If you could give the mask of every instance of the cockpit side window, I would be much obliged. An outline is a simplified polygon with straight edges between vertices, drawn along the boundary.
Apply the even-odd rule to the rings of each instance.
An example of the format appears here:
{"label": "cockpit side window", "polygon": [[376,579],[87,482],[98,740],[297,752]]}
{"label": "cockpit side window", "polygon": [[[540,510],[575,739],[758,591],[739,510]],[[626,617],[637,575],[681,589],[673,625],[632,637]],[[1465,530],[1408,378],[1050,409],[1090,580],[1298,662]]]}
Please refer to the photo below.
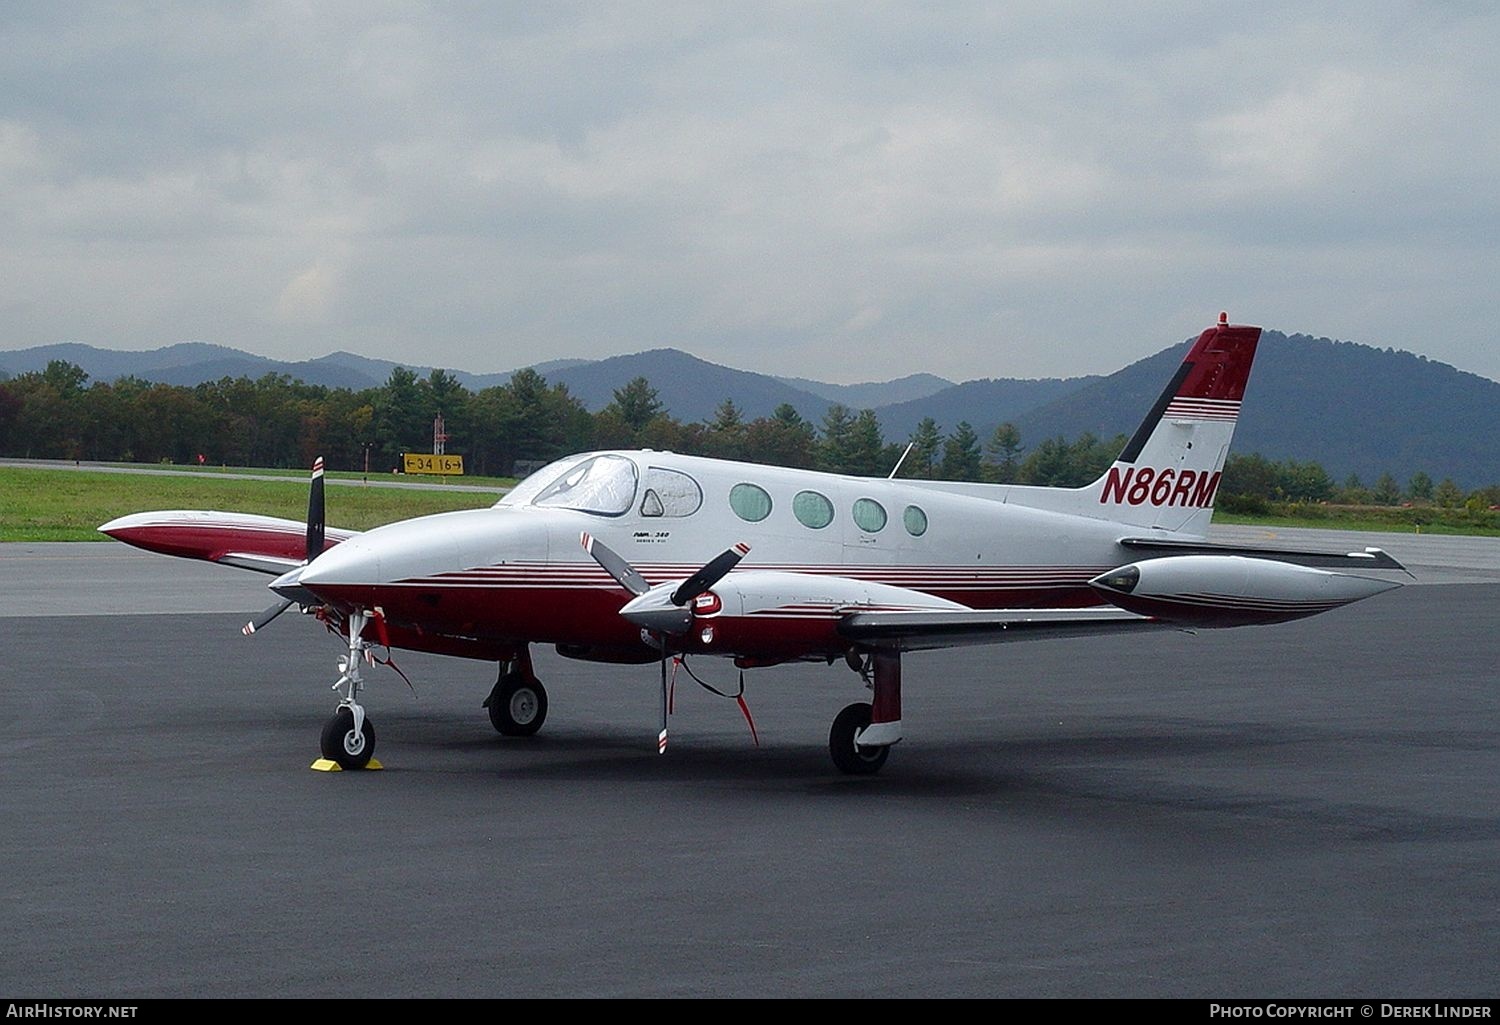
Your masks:
{"label": "cockpit side window", "polygon": [[629,511],[633,503],[638,483],[638,474],[634,463],[626,457],[605,454],[593,457],[567,470],[539,493],[532,503],[536,507],[569,509],[598,515],[617,516]]}
{"label": "cockpit side window", "polygon": [[703,500],[702,489],[693,478],[679,471],[652,466],[647,469],[644,482],[645,487],[640,508],[641,515],[645,517],[685,517],[693,514],[701,507]]}

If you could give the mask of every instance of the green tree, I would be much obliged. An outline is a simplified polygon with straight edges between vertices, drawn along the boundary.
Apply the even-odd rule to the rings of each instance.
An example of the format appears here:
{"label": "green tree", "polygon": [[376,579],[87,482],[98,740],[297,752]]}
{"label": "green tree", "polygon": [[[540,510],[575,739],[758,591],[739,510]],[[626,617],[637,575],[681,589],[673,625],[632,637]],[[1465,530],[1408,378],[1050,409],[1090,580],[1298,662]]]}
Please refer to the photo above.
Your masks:
{"label": "green tree", "polygon": [[848,468],[852,458],[854,415],[849,408],[840,403],[835,403],[828,408],[823,419],[822,438],[819,447],[819,467],[827,471],[840,473],[853,472]]}
{"label": "green tree", "polygon": [[472,408],[474,420],[473,437],[477,455],[487,472],[511,474],[517,460],[551,460],[589,446],[594,435],[595,420],[564,385],[549,386],[543,377],[530,367],[515,372],[505,385],[484,389],[474,397]]}
{"label": "green tree", "polygon": [[721,458],[739,460],[746,458],[747,427],[741,411],[732,399],[726,398],[716,409],[714,417],[704,433],[703,442],[709,455]]}
{"label": "green tree", "polygon": [[88,374],[78,365],[62,360],[50,360],[41,376],[42,381],[56,390],[61,397],[67,400],[75,399],[82,394],[89,378]]}
{"label": "green tree", "polygon": [[1446,478],[1436,487],[1433,497],[1437,504],[1444,508],[1455,508],[1462,504],[1464,497],[1463,493],[1451,478]]}
{"label": "green tree", "polygon": [[619,389],[613,391],[613,400],[604,411],[617,417],[633,434],[639,434],[654,418],[663,413],[663,407],[657,391],[644,376],[638,376]]}
{"label": "green tree", "polygon": [[1036,446],[1022,463],[1018,473],[1019,482],[1030,485],[1060,487],[1076,486],[1078,474],[1074,465],[1074,455],[1072,447],[1062,435],[1044,440]]}
{"label": "green tree", "polygon": [[884,476],[891,469],[885,462],[883,434],[877,417],[872,409],[863,409],[855,418],[850,428],[846,468],[845,472],[861,476]]}
{"label": "green tree", "polygon": [[1071,445],[1071,457],[1073,476],[1069,486],[1078,487],[1088,484],[1099,478],[1115,460],[1127,442],[1125,435],[1118,435],[1114,439],[1107,441],[1098,438],[1090,432],[1085,432]]}
{"label": "green tree", "polygon": [[1402,493],[1396,480],[1390,472],[1385,472],[1377,479],[1372,492],[1372,499],[1376,504],[1390,506],[1396,505],[1401,501]]}
{"label": "green tree", "polygon": [[82,458],[82,401],[72,370],[83,371],[62,361],[52,361],[46,371],[22,374],[10,385],[21,400],[14,428],[19,455],[29,458]]}
{"label": "green tree", "polygon": [[1408,496],[1414,501],[1430,501],[1433,497],[1434,485],[1430,476],[1422,471],[1418,471],[1409,478],[1407,489]]}
{"label": "green tree", "polygon": [[770,418],[758,418],[749,424],[746,431],[747,458],[756,462],[800,468],[813,468],[818,462],[820,454],[815,428],[800,416],[791,404],[781,403]]}
{"label": "green tree", "polygon": [[655,450],[688,453],[700,453],[704,450],[706,431],[703,424],[684,424],[664,413],[656,415],[637,435],[636,443],[642,447]]}
{"label": "green tree", "polygon": [[1019,457],[1024,448],[1021,444],[1019,429],[1012,423],[1006,422],[997,426],[985,446],[985,451],[989,458],[987,469],[988,479],[1000,483],[1012,483],[1016,481],[1019,470]]}
{"label": "green tree", "polygon": [[[374,406],[374,429],[376,444],[386,467],[398,466],[402,452],[430,452],[432,420],[415,374],[405,367],[398,366],[393,368],[385,385],[377,391]],[[268,425],[262,423],[262,432]]]}
{"label": "green tree", "polygon": [[976,481],[980,478],[981,450],[977,434],[967,421],[960,421],[954,431],[945,439],[940,472],[942,479],[957,481]]}
{"label": "green tree", "polygon": [[1285,500],[1300,502],[1321,502],[1329,500],[1333,493],[1333,484],[1324,468],[1316,462],[1306,462],[1288,461],[1282,471],[1280,489]]}
{"label": "green tree", "polygon": [[932,417],[928,416],[921,420],[910,437],[911,449],[902,466],[902,477],[931,479],[934,475],[942,442],[940,427]]}
{"label": "green tree", "polygon": [[0,453],[8,453],[13,451],[15,426],[19,419],[22,405],[22,399],[15,389],[7,382],[0,385]]}
{"label": "green tree", "polygon": [[465,452],[471,440],[471,408],[472,396],[452,373],[443,369],[434,369],[419,385],[419,391],[429,420],[438,415],[443,416],[445,432],[450,436],[444,448],[447,453],[459,454]]}

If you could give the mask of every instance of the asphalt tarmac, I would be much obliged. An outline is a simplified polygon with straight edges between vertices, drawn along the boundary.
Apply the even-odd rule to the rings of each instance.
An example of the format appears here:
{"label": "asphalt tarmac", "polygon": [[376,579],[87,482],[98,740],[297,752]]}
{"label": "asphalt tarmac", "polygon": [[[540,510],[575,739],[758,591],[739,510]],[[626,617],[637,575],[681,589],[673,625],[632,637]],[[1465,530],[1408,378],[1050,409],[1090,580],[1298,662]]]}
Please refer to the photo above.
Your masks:
{"label": "asphalt tarmac", "polygon": [[[531,740],[501,740],[479,707],[493,677],[486,664],[397,653],[417,692],[382,670],[366,695],[384,772],[311,773],[341,646],[312,621],[289,614],[252,639],[239,635],[245,613],[269,604],[260,578],[131,552],[112,545],[0,546],[0,776],[5,782],[0,818],[0,994],[31,997],[1074,996],[1495,998],[1500,985],[1500,585],[1485,583],[1409,587],[1300,623],[1226,631],[1023,644],[907,656],[904,739],[879,777],[839,777],[825,753],[829,721],[864,692],[843,665],[783,667],[746,674],[761,747],[755,747],[735,705],[679,680],[669,754],[655,755],[655,668],[588,665],[538,653],[552,702],[547,727]],[[710,683],[734,686],[726,664],[697,664]]]}

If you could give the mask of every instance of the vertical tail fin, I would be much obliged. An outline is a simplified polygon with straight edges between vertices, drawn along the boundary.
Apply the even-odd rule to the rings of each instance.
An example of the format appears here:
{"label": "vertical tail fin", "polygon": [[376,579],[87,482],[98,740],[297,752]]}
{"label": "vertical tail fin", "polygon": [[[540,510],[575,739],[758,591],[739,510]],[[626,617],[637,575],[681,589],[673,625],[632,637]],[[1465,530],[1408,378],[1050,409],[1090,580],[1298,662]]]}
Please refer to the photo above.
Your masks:
{"label": "vertical tail fin", "polygon": [[1116,461],[1099,480],[1084,490],[1085,502],[1096,514],[1128,525],[1205,535],[1261,331],[1259,327],[1230,325],[1226,314],[1220,314],[1219,324],[1203,332]]}

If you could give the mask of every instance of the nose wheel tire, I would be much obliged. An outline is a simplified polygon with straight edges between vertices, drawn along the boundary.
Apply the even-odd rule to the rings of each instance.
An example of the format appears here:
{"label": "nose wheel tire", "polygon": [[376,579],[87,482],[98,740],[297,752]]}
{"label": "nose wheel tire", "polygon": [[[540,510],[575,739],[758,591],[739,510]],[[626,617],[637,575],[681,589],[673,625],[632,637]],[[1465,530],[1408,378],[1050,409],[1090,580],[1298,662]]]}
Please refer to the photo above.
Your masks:
{"label": "nose wheel tire", "polygon": [[342,768],[348,770],[365,769],[371,760],[375,744],[375,732],[369,718],[365,717],[360,731],[355,732],[353,712],[347,707],[342,707],[326,722],[321,735],[321,750],[323,757],[335,762]]}
{"label": "nose wheel tire", "polygon": [[889,746],[861,746],[855,743],[855,735],[871,724],[872,706],[867,703],[855,703],[844,708],[834,720],[829,735],[829,751],[836,766],[844,773],[854,775],[867,775],[877,773],[884,764],[889,754]]}
{"label": "nose wheel tire", "polygon": [[548,703],[546,691],[540,682],[512,674],[501,680],[486,703],[492,724],[499,733],[506,736],[531,736],[540,729],[546,718]]}

